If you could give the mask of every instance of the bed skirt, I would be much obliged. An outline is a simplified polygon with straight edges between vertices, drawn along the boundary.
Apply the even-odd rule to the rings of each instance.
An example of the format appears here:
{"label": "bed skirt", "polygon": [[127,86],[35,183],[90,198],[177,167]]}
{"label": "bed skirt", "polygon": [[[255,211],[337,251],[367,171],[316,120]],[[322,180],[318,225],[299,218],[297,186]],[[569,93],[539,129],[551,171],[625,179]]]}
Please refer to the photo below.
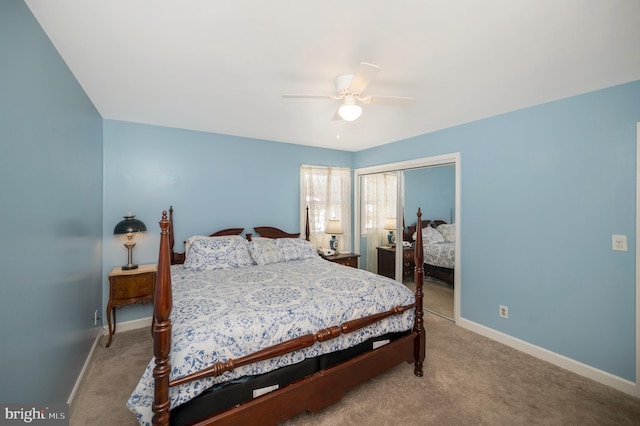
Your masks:
{"label": "bed skirt", "polygon": [[454,269],[431,265],[425,263],[424,268],[425,278],[434,278],[438,280],[442,281],[453,287],[454,285]]}

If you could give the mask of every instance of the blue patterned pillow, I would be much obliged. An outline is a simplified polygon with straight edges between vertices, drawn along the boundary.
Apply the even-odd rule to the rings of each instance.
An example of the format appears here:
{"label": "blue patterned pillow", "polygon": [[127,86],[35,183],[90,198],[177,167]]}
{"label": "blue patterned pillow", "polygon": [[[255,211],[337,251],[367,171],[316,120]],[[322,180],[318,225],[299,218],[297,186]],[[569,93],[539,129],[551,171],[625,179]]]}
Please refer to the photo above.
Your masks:
{"label": "blue patterned pillow", "polygon": [[276,245],[275,240],[268,238],[254,237],[249,244],[249,249],[251,256],[257,265],[266,265],[280,262],[282,261],[282,257]]}
{"label": "blue patterned pillow", "polygon": [[298,238],[279,238],[274,241],[283,261],[288,261],[304,259],[319,256],[310,241]]}
{"label": "blue patterned pillow", "polygon": [[455,224],[441,224],[435,229],[441,233],[443,237],[446,242],[455,242]]}
{"label": "blue patterned pillow", "polygon": [[253,260],[250,255],[248,248],[248,242],[243,238],[239,236],[225,236],[221,237],[212,237],[197,239],[192,241],[184,264],[185,268],[198,270],[236,268],[240,267],[253,265]]}

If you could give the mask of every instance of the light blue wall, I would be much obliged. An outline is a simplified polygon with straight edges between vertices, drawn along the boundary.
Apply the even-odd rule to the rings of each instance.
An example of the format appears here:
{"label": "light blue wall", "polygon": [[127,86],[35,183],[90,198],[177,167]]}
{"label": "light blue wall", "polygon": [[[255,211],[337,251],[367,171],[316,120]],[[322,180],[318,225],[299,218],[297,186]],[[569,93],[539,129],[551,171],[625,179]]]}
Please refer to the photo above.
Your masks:
{"label": "light blue wall", "polygon": [[415,214],[420,206],[423,219],[442,220],[453,224],[455,216],[455,167],[451,165],[445,166],[435,166],[404,171],[405,203],[405,226],[414,225],[416,221]]}
{"label": "light blue wall", "polygon": [[[231,227],[244,227],[246,232],[253,232],[251,227],[263,225],[275,226],[291,232],[299,230],[299,168],[301,164],[326,165],[350,167],[354,154],[350,152],[325,149],[170,128],[117,121],[104,120],[104,262],[103,313],[108,300],[108,282],[106,277],[111,268],[125,264],[127,254],[121,238],[113,236],[113,227],[130,210],[147,225],[148,232],[137,239],[134,255],[134,263],[157,263],[161,213],[173,205],[175,212],[176,249],[182,251],[182,241],[189,236]],[[148,317],[152,311],[152,306],[129,306],[117,311],[118,322]]]}
{"label": "light blue wall", "polygon": [[[461,152],[461,316],[467,319],[629,380],[635,381],[635,365],[636,123],[640,121],[640,81],[522,110],[359,152],[355,155],[355,168],[455,152]],[[611,234],[626,234],[628,239],[629,252],[611,251]],[[509,306],[509,320],[499,319],[498,308],[500,304]]]}
{"label": "light blue wall", "polygon": [[3,1],[0,6],[0,199],[2,204],[0,226],[0,269],[2,273],[0,288],[0,343],[0,366],[3,384],[0,388],[0,400],[4,403],[66,403],[98,332],[93,320],[94,311],[101,306],[102,264],[101,240],[102,206],[102,119],[58,54],[23,1]]}
{"label": "light blue wall", "polygon": [[[93,312],[101,304],[102,317],[107,302],[107,271],[126,262],[126,251],[111,231],[122,215],[131,210],[148,225],[149,232],[138,240],[133,259],[139,263],[156,262],[160,211],[174,204],[178,242],[190,234],[232,226],[274,225],[286,229],[298,228],[299,164],[362,167],[454,152],[461,152],[462,317],[627,379],[635,381],[635,236],[636,122],[640,120],[640,81],[487,119],[360,152],[351,153],[114,121],[102,120],[22,1],[11,1],[0,4],[0,114],[2,234],[0,304],[2,314],[0,363],[4,382],[15,384],[0,390],[1,402],[65,402],[94,339]],[[150,316],[149,306],[120,309],[118,319],[122,321]],[[624,253],[611,251],[611,234],[627,234],[630,251]],[[510,320],[498,318],[499,303],[510,307]]]}

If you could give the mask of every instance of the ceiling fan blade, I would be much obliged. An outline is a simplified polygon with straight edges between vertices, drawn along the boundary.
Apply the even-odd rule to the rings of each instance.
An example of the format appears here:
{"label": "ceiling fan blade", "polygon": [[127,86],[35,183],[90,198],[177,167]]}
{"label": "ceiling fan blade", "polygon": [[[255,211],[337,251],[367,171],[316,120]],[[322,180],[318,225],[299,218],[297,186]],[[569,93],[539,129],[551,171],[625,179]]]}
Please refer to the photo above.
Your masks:
{"label": "ceiling fan blade", "polygon": [[342,119],[338,112],[338,110],[337,108],[334,114],[331,119],[331,121],[338,121],[342,120]]}
{"label": "ceiling fan blade", "polygon": [[411,97],[406,97],[384,96],[372,96],[367,98],[363,98],[361,102],[365,103],[379,105],[402,106],[406,107],[410,106],[414,103],[416,99]]}
{"label": "ceiling fan blade", "polygon": [[363,62],[359,66],[349,85],[348,89],[352,91],[352,93],[356,94],[360,94],[364,92],[369,83],[373,80],[381,68],[375,65]]}
{"label": "ceiling fan blade", "polygon": [[285,98],[308,98],[327,99],[332,99],[334,98],[330,95],[322,95],[302,94],[283,94],[282,97]]}

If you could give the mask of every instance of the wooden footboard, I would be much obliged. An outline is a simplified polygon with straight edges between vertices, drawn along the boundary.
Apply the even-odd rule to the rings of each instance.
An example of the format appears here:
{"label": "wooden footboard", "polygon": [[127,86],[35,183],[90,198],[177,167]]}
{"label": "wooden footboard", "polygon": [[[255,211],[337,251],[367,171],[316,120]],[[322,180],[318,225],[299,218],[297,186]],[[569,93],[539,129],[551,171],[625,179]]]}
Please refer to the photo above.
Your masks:
{"label": "wooden footboard", "polygon": [[[202,372],[170,382],[171,314],[172,301],[170,267],[173,256],[173,239],[172,224],[164,211],[160,222],[161,232],[157,279],[154,304],[153,329],[155,366],[153,372],[155,384],[152,421],[154,425],[168,425],[170,417],[169,387],[183,382],[222,373],[242,365],[296,350],[319,341],[329,339],[371,324],[387,316],[400,314],[408,309],[415,308],[415,320],[412,333],[382,347],[357,356],[348,361],[318,372],[299,381],[201,421],[198,425],[274,424],[306,410],[317,411],[338,401],[346,391],[403,362],[414,362],[414,375],[421,376],[425,354],[425,334],[423,312],[423,281],[424,277],[422,245],[422,236],[418,233],[416,242],[414,279],[416,291],[414,304],[395,308],[390,311],[338,325],[263,350],[238,359],[216,364]],[[418,224],[421,219],[421,211],[417,210]]]}
{"label": "wooden footboard", "polygon": [[198,426],[212,425],[223,426],[251,425],[255,424],[266,425],[274,425],[305,411],[316,412],[341,400],[347,391],[377,376],[402,362],[413,362],[412,350],[417,336],[412,333],[377,349],[363,354],[345,362],[316,373],[304,379],[278,390],[269,393],[194,424]]}

